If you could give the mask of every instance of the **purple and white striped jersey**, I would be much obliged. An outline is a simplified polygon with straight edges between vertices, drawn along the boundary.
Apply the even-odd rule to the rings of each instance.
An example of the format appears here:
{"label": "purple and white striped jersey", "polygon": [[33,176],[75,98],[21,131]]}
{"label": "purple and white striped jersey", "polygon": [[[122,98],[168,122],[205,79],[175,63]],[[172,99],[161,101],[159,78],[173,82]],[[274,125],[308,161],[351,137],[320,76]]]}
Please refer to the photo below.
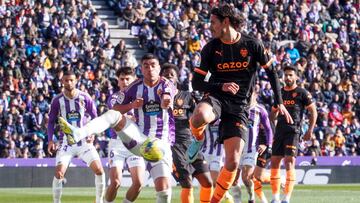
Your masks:
{"label": "purple and white striped jersey", "polygon": [[[89,119],[87,117],[91,116],[91,119],[97,117],[97,110],[95,104],[89,94],[81,91],[77,89],[77,95],[72,99],[67,98],[62,92],[53,99],[50,107],[49,118],[47,133],[49,141],[53,140],[54,131],[56,119],[60,116],[65,118],[68,122],[74,126],[81,127],[86,124]],[[59,140],[63,140],[63,135],[61,132]]]}
{"label": "purple and white striped jersey", "polygon": [[161,109],[161,96],[164,94],[169,94],[173,101],[176,91],[175,87],[172,82],[162,77],[159,82],[154,87],[149,87],[143,83],[143,79],[139,79],[134,82],[129,86],[125,92],[123,100],[120,104],[127,104],[134,101],[138,98],[142,98],[144,102],[142,108],[134,109],[134,115],[136,119],[136,123],[142,131],[144,135],[149,136],[155,136],[160,139],[167,141],[172,144],[174,143],[175,139],[175,123],[171,108],[167,109]]}
{"label": "purple and white striped jersey", "polygon": [[218,156],[222,156],[224,153],[223,145],[217,142],[217,141],[219,134],[219,127],[218,123],[220,122],[216,122],[216,123],[212,125],[208,125],[204,133],[205,133],[205,137],[203,145],[201,151],[202,149],[203,154]]}
{"label": "purple and white striped jersey", "polygon": [[[109,109],[112,109],[114,105],[119,104],[123,101],[125,96],[123,91],[118,91],[110,96],[107,101],[107,105]],[[110,130],[110,137],[113,139],[117,139],[117,133],[111,127]],[[133,110],[131,110],[125,114],[132,116],[134,115]]]}
{"label": "purple and white striped jersey", "polygon": [[252,152],[252,149],[257,147],[258,145],[258,138],[260,126],[261,125],[263,126],[266,138],[266,145],[270,145],[272,142],[273,138],[273,134],[268,114],[265,108],[259,104],[250,107],[249,112],[249,117],[248,121],[249,127],[249,132],[248,143],[247,148],[249,153]]}

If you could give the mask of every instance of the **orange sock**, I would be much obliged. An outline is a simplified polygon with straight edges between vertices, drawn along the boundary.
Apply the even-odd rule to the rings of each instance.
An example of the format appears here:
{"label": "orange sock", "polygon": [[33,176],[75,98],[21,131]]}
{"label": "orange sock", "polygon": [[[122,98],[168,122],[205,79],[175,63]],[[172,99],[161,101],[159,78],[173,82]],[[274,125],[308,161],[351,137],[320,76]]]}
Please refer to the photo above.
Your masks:
{"label": "orange sock", "polygon": [[194,137],[199,141],[204,139],[204,132],[206,128],[206,127],[208,125],[204,124],[198,127],[197,128],[193,126],[191,119],[192,121],[191,117],[189,121],[190,127],[190,128]]}
{"label": "orange sock", "polygon": [[271,179],[270,183],[271,183],[272,192],[273,196],[276,195],[280,196],[280,187],[281,183],[280,176],[280,169],[271,169]]}
{"label": "orange sock", "polygon": [[212,195],[213,193],[213,188],[211,187],[208,188],[202,187],[200,189],[200,203],[209,203]]}
{"label": "orange sock", "polygon": [[261,181],[260,181],[255,178],[253,179],[254,185],[254,189],[255,193],[261,201],[262,200],[263,200],[265,196],[262,190],[262,185]]}
{"label": "orange sock", "polygon": [[237,170],[232,171],[228,171],[224,166],[221,170],[219,175],[217,179],[216,185],[213,196],[211,200],[211,203],[216,203],[221,201],[225,194],[229,189],[232,185],[234,181],[236,176]]}
{"label": "orange sock", "polygon": [[285,190],[284,192],[286,197],[290,198],[294,187],[296,178],[295,169],[291,169],[286,171],[286,177]]}
{"label": "orange sock", "polygon": [[193,188],[182,188],[181,193],[181,202],[184,203],[194,203],[194,201]]}

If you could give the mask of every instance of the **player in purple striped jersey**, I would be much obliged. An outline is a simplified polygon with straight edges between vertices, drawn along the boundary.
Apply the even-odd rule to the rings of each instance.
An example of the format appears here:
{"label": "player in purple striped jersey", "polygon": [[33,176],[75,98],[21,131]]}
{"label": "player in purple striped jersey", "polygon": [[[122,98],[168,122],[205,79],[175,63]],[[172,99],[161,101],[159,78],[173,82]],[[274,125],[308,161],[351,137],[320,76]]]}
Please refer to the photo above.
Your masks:
{"label": "player in purple striped jersey", "polygon": [[95,174],[96,200],[96,203],[102,202],[105,189],[105,176],[103,168],[100,161],[100,158],[93,144],[93,137],[88,137],[81,140],[75,145],[70,146],[62,133],[60,136],[60,143],[59,147],[54,143],[53,138],[55,127],[56,118],[60,116],[67,119],[66,120],[74,126],[82,127],[87,121],[86,115],[90,115],[91,119],[97,116],[95,104],[88,94],[75,88],[77,82],[75,74],[71,71],[65,71],[61,80],[64,88],[63,93],[61,93],[54,98],[51,104],[49,116],[48,129],[47,133],[48,135],[48,151],[50,155],[57,150],[56,157],[56,167],[52,185],[53,191],[53,202],[57,203],[61,202],[62,189],[64,176],[71,159],[75,156],[80,157],[92,169]]}
{"label": "player in purple striped jersey", "polygon": [[[67,133],[68,138],[76,141],[90,134],[102,132],[111,126],[123,142],[126,148],[136,155],[140,155],[140,147],[148,140],[147,138],[155,137],[159,139],[158,143],[164,154],[161,160],[154,162],[146,162],[146,165],[155,184],[155,188],[157,192],[157,203],[171,203],[171,187],[170,182],[172,167],[172,161],[171,144],[173,143],[175,130],[172,109],[173,100],[175,93],[175,88],[172,82],[160,77],[160,66],[159,61],[154,54],[145,54],[141,61],[141,70],[144,77],[132,83],[125,92],[119,99],[120,105],[115,105],[113,109],[108,111],[101,116],[91,121],[82,128],[76,128],[65,121],[60,119],[61,126]],[[121,114],[134,109],[135,123],[129,118]]]}
{"label": "player in purple striped jersey", "polygon": [[[268,114],[264,107],[257,103],[256,99],[258,94],[254,91],[252,94],[249,111],[248,126],[249,130],[248,137],[248,143],[246,143],[240,162],[240,170],[242,170],[242,179],[246,187],[247,191],[249,195],[249,203],[253,203],[255,200],[255,196],[254,183],[253,178],[256,178],[258,180],[263,180],[265,175],[265,170],[266,160],[270,159],[270,153],[268,153],[270,150],[269,146],[271,146],[273,138],[273,133],[272,131]],[[265,133],[265,142],[259,144],[260,128],[263,128]],[[267,202],[265,196],[260,197],[262,202]]]}
{"label": "player in purple striped jersey", "polygon": [[[123,202],[124,203],[134,202],[140,192],[141,188],[143,184],[145,169],[145,164],[143,158],[139,156],[134,155],[126,148],[113,129],[110,129],[111,136],[111,140],[109,142],[109,163],[110,171],[109,169],[110,184],[106,191],[105,198],[105,202],[113,202],[116,197],[118,188],[120,187],[120,182],[122,174],[122,170],[124,169],[124,164],[127,164],[132,180],[132,184],[128,190],[124,199]],[[120,98],[123,97],[123,93],[128,86],[137,78],[133,69],[129,67],[123,67],[117,72],[118,80],[118,84],[120,91],[113,94],[108,100],[108,104],[109,110],[122,99]],[[132,111],[127,113],[127,114],[131,119],[133,115]]]}

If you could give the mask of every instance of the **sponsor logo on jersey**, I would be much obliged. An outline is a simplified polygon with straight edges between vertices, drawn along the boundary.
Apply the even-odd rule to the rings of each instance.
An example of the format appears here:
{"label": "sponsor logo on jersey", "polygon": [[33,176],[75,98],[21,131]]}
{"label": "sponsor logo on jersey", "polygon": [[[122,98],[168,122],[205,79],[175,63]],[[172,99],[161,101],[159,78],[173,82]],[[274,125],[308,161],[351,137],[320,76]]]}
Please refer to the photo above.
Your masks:
{"label": "sponsor logo on jersey", "polygon": [[247,68],[249,64],[250,63],[246,61],[242,62],[239,62],[239,61],[237,62],[229,62],[221,63],[217,64],[217,71],[220,72],[226,72],[237,71],[242,70]]}
{"label": "sponsor logo on jersey", "polygon": [[285,106],[290,106],[295,105],[295,100],[284,100],[283,102]]}

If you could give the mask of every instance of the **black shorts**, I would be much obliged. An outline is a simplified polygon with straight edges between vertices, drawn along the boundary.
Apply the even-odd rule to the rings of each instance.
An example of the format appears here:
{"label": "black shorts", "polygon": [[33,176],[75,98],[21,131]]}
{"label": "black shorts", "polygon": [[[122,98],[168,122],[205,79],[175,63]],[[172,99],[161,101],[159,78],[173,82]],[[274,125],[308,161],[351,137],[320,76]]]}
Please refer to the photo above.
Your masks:
{"label": "black shorts", "polygon": [[272,146],[272,155],[277,156],[296,156],[297,154],[297,148],[299,141],[300,133],[300,129],[299,127],[295,129],[291,128],[284,130],[276,129],[274,140]]}
{"label": "black shorts", "polygon": [[176,181],[180,183],[180,184],[185,180],[192,179],[192,177],[202,173],[209,172],[209,167],[204,158],[203,154],[199,151],[197,159],[192,163],[191,164],[187,162],[186,157],[186,151],[191,142],[192,141],[185,141],[187,142],[176,143],[171,147],[173,159],[173,175]]}
{"label": "black shorts", "polygon": [[266,151],[264,152],[260,155],[257,158],[256,166],[260,167],[261,168],[266,168],[266,166],[269,162],[271,157],[271,152],[268,151],[268,150],[264,150]]}
{"label": "black shorts", "polygon": [[216,120],[221,119],[219,126],[219,137],[218,141],[221,145],[224,140],[228,139],[232,137],[239,137],[243,139],[246,143],[248,139],[248,108],[242,105],[229,101],[224,100],[208,95],[203,98],[200,102],[205,102],[209,104],[213,107],[213,111],[216,116]]}

